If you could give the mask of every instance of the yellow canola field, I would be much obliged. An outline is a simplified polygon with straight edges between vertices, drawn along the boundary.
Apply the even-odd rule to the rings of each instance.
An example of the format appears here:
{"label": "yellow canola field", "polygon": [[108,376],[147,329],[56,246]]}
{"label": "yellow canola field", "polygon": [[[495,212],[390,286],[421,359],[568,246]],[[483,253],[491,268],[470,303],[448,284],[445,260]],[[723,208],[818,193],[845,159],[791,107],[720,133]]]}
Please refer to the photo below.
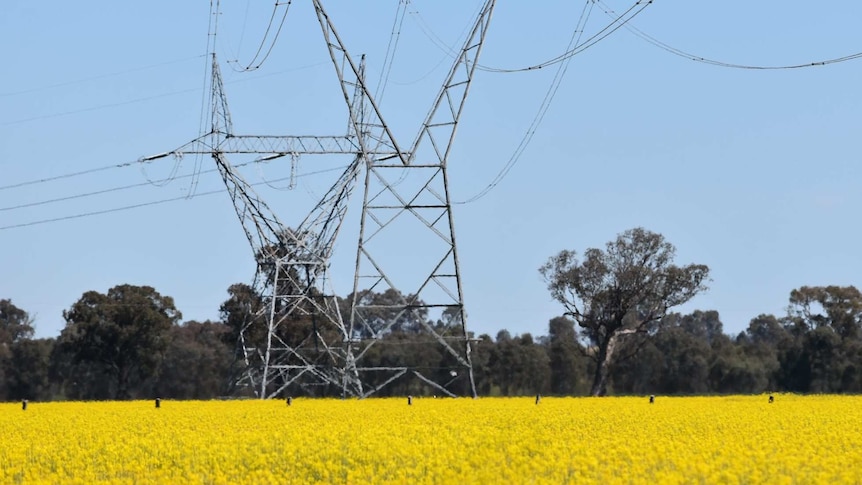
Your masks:
{"label": "yellow canola field", "polygon": [[407,483],[482,483],[580,483],[709,484],[734,483],[803,484],[862,483],[862,397],[777,395],[773,404],[764,396],[671,398],[658,396],[654,405],[645,398],[543,398],[537,406],[534,398],[416,399],[408,407],[406,399],[327,400],[294,399],[290,407],[283,401],[162,402],[158,410],[152,402],[32,403],[23,411],[20,403],[0,404],[0,483],[158,483],[162,484]]}

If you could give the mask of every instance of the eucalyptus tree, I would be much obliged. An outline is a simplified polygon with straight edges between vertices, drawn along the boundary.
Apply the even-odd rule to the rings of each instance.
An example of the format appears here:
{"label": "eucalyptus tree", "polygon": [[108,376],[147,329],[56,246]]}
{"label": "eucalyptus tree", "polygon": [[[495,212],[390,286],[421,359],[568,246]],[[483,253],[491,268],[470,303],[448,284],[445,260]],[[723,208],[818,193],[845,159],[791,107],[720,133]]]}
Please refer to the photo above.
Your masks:
{"label": "eucalyptus tree", "polygon": [[[620,340],[631,335],[653,335],[670,308],[684,304],[706,289],[710,269],[703,264],[674,265],[675,247],[660,234],[641,228],[634,228],[621,234],[613,241],[607,243],[604,249],[588,248],[580,259],[575,251],[565,250],[550,258],[540,269],[553,298],[564,306],[566,315],[575,320],[580,328],[580,336],[590,344],[590,355],[596,363],[590,394],[597,396],[606,395],[611,368],[615,360],[626,357],[615,354]],[[632,345],[634,353],[640,348]]]}
{"label": "eucalyptus tree", "polygon": [[161,295],[152,287],[123,284],[113,287],[103,294],[96,291],[88,291],[63,314],[67,324],[60,334],[59,344],[74,365],[81,364],[92,372],[113,377],[113,398],[126,399],[132,397],[132,385],[153,376],[167,347],[169,330],[183,318],[170,297]]}

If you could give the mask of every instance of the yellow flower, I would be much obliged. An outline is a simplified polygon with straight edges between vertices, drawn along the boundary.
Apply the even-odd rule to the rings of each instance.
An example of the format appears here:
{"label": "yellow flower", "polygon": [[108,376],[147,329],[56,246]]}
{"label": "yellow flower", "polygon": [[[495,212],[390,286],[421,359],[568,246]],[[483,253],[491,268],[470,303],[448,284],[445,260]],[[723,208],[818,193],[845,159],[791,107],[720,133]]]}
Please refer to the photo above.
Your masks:
{"label": "yellow flower", "polygon": [[403,399],[331,400],[296,399],[289,409],[280,401],[163,402],[159,410],[150,402],[32,403],[25,412],[13,404],[0,404],[0,483],[200,483],[215,484],[356,483],[466,484],[475,483],[664,483],[862,483],[862,397],[779,395],[773,404],[764,396],[662,398],[651,406],[646,398],[544,398],[538,406],[532,398],[418,399],[408,408]]}

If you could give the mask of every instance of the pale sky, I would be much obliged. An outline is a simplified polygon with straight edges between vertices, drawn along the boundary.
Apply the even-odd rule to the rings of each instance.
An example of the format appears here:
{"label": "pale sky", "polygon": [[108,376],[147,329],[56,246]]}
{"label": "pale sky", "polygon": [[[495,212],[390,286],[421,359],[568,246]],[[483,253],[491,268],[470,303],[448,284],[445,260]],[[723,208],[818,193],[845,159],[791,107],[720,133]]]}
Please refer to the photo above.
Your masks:
{"label": "pale sky", "polygon": [[[737,334],[759,313],[783,314],[791,290],[804,285],[860,285],[860,151],[862,59],[806,68],[765,70],[724,67],[675,56],[622,28],[572,58],[545,115],[516,164],[508,165],[551,88],[557,65],[521,73],[477,72],[448,165],[454,201],[463,201],[483,192],[507,168],[506,175],[479,200],[453,206],[469,330],[493,335],[503,327],[513,333],[547,334],[547,322],[564,310],[550,297],[537,269],[559,250],[598,247],[636,225],[661,233],[677,248],[677,264],[704,263],[712,269],[710,290],[679,310],[718,310],[728,334]],[[0,294],[36,317],[37,336],[56,336],[64,325],[62,313],[84,293],[126,283],[151,286],[173,298],[186,320],[216,319],[230,284],[251,281],[255,263],[230,201],[221,183],[209,158],[165,159],[142,167],[138,158],[178,147],[200,134],[205,82],[209,1],[51,2],[4,0],[0,5],[0,45],[5,45],[0,93]],[[266,53],[274,36],[262,42],[274,2],[224,2],[216,42],[236,131],[249,134],[342,134],[346,129],[346,111],[310,0],[295,0],[270,54],[257,71],[240,72],[262,44]],[[787,66],[838,58],[862,52],[862,2],[712,1],[654,0],[627,24],[672,47],[706,59],[751,66]],[[445,46],[456,46],[482,2],[412,0],[400,29],[391,71],[383,68],[399,1],[347,2],[323,2],[352,55],[367,54],[369,80],[380,96],[381,109],[397,137],[411,143],[452,61]],[[480,64],[505,70],[539,64],[564,52],[586,4],[592,6],[581,39],[585,40],[612,22],[603,7],[622,13],[634,4],[623,0],[585,1],[498,1]],[[281,160],[242,172],[287,225],[306,216],[300,209],[329,186],[324,176],[297,177],[295,187],[288,188],[289,161]],[[362,190],[355,191],[331,269],[338,294],[351,292]],[[300,175],[318,171],[312,160],[300,159],[296,171]],[[126,210],[115,209],[169,199],[175,201]]]}

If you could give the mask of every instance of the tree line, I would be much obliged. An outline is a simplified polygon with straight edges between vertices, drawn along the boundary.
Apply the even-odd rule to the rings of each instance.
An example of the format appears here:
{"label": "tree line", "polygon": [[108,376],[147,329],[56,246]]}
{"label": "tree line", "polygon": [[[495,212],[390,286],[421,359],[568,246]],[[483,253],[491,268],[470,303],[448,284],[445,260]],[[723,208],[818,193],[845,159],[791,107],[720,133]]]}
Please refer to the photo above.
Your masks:
{"label": "tree line", "polygon": [[[862,293],[853,286],[815,286],[791,290],[786,315],[758,314],[738,336],[725,333],[718,311],[697,311],[687,314],[669,311],[707,288],[708,268],[702,265],[674,265],[674,248],[660,235],[639,228],[625,232],[603,249],[588,249],[580,259],[575,251],[562,251],[541,268],[553,297],[562,303],[564,314],[549,321],[547,335],[512,334],[506,330],[472,337],[472,361],[477,390],[480,396],[759,393],[763,392],[862,393]],[[118,285],[103,293],[88,291],[63,314],[66,325],[57,338],[35,339],[32,317],[8,299],[0,299],[0,400],[74,400],[151,398],[192,399],[250,396],[250,390],[235,385],[244,365],[237,351],[237,337],[251,310],[262,301],[248,285],[236,284],[230,287],[218,321],[185,321],[171,298],[148,286]],[[393,326],[367,358],[369,366],[394,360],[427,369],[442,368],[447,356],[427,345],[415,322],[405,321]],[[381,396],[434,394],[434,389],[419,387],[412,381],[396,381],[379,391]],[[367,301],[398,299],[398,295],[366,293],[360,296]],[[322,388],[311,395],[336,396],[337,390]],[[426,324],[446,325],[445,320]]]}

